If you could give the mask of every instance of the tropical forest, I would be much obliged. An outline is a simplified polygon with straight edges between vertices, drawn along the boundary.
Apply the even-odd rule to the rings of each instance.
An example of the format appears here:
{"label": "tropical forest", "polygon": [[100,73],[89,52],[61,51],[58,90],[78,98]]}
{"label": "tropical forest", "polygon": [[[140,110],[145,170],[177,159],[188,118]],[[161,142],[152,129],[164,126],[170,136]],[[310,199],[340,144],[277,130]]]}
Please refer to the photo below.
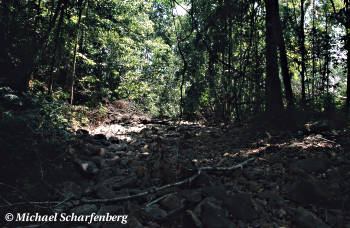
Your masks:
{"label": "tropical forest", "polygon": [[115,227],[148,228],[350,228],[350,0],[0,0],[0,227],[57,227],[102,228]]}

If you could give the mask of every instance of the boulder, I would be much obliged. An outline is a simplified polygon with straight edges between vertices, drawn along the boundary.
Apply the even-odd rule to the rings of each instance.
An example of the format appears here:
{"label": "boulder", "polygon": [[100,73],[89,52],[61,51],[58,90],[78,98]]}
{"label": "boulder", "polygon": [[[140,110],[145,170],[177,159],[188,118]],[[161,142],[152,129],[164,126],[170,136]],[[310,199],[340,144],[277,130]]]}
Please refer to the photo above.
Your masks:
{"label": "boulder", "polygon": [[232,228],[235,226],[234,225],[227,216],[224,209],[221,206],[219,201],[212,197],[207,197],[209,198],[204,199],[201,203],[197,205],[194,212],[197,217],[201,219],[201,223],[206,227],[215,228]]}
{"label": "boulder", "polygon": [[204,197],[213,197],[219,200],[224,201],[227,199],[227,196],[225,188],[221,186],[210,186],[212,187],[208,187],[202,188],[202,193]]}
{"label": "boulder", "polygon": [[85,161],[78,159],[76,159],[75,162],[78,165],[80,172],[81,170],[83,174],[91,175],[95,175],[99,173],[99,170],[94,162],[90,161]]}
{"label": "boulder", "polygon": [[331,196],[327,189],[327,187],[321,183],[311,178],[307,178],[299,181],[291,186],[291,187],[288,192],[289,192],[289,198],[294,201],[304,205],[315,204],[313,205],[328,207],[330,204],[330,200]]}
{"label": "boulder", "polygon": [[307,158],[309,159],[305,159],[293,162],[290,166],[290,169],[294,170],[297,169],[301,169],[307,172],[314,172],[316,173],[325,171],[330,167],[330,163],[328,160],[315,158]]}
{"label": "boulder", "polygon": [[182,199],[175,195],[170,195],[159,202],[160,206],[166,210],[170,210],[169,211],[181,208],[184,206],[183,201]]}
{"label": "boulder", "polygon": [[322,228],[329,228],[331,227],[327,225],[313,213],[301,207],[300,207],[296,209],[294,219],[296,227],[305,228],[315,228],[313,227]]}
{"label": "boulder", "polygon": [[151,220],[155,220],[162,219],[166,217],[168,215],[166,211],[154,205],[155,206],[147,207],[144,209],[145,213],[146,216]]}
{"label": "boulder", "polygon": [[77,199],[81,198],[83,191],[81,187],[77,184],[73,182],[69,181],[62,183],[62,192],[65,196],[67,198],[72,197]]}
{"label": "boulder", "polygon": [[110,152],[125,151],[127,150],[128,146],[129,145],[123,142],[122,143],[116,144],[112,144],[107,148]]}
{"label": "boulder", "polygon": [[188,202],[193,203],[199,203],[202,199],[202,194],[200,190],[190,190],[186,189],[182,191],[181,194]]}
{"label": "boulder", "polygon": [[255,219],[257,219],[258,215],[256,209],[255,211],[255,206],[252,199],[250,195],[245,193],[238,193],[226,199],[224,202],[225,207],[227,208],[230,213],[234,218],[239,219],[246,221],[251,221]]}
{"label": "boulder", "polygon": [[97,134],[93,135],[93,138],[96,140],[106,140],[107,142],[107,137],[103,134]]}

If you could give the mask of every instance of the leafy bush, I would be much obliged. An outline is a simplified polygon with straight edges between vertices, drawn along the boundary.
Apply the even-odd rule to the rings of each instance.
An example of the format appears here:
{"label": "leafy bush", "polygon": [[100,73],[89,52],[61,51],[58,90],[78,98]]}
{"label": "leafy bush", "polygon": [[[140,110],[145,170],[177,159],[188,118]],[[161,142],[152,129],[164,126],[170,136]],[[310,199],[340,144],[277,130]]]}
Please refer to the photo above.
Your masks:
{"label": "leafy bush", "polygon": [[68,106],[53,100],[40,93],[36,96],[24,93],[20,94],[5,88],[0,88],[0,100],[10,99],[8,103],[1,102],[0,107],[0,138],[4,139],[3,149],[14,152],[29,151],[37,147],[48,147],[62,151],[67,144],[66,142],[74,140],[71,133],[71,123],[67,114],[69,110]]}

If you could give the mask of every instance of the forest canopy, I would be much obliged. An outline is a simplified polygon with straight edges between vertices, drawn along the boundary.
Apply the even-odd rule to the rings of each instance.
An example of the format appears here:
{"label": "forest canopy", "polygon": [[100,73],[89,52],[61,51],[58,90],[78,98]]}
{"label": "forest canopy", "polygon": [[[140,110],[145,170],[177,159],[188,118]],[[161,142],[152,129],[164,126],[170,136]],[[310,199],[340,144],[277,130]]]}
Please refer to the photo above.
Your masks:
{"label": "forest canopy", "polygon": [[0,28],[2,32],[0,43],[0,82],[2,86],[9,86],[18,91],[29,91],[51,97],[56,100],[72,104],[92,106],[116,100],[130,100],[154,116],[201,118],[213,120],[236,121],[244,120],[266,111],[273,112],[298,108],[322,111],[348,110],[350,106],[349,54],[350,8],[348,0],[277,0],[267,1],[219,0],[215,1],[199,0],[97,0],[34,0],[6,1],[2,0],[0,8]]}

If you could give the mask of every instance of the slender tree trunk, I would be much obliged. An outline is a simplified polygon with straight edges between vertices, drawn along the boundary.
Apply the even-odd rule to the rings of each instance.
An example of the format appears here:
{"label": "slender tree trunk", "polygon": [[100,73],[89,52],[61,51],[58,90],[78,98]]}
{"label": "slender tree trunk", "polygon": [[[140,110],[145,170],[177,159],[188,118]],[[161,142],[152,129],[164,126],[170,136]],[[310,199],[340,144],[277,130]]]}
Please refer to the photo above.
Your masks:
{"label": "slender tree trunk", "polygon": [[327,14],[326,12],[326,27],[325,25],[326,37],[325,60],[323,74],[323,79],[325,83],[326,92],[328,95],[329,89],[329,70],[330,52],[329,50],[330,46],[330,39],[328,35],[329,26]]}
{"label": "slender tree trunk", "polygon": [[[349,111],[350,107],[350,20],[346,29],[347,42],[346,46],[347,50],[347,93],[346,106],[346,110]],[[350,11],[349,8],[348,11]]]}
{"label": "slender tree trunk", "polygon": [[57,52],[59,40],[61,29],[64,17],[64,12],[66,8],[67,4],[67,2],[66,1],[61,10],[60,16],[56,32],[55,38],[55,42],[51,64],[49,75],[49,87],[48,85],[49,90],[48,92],[51,96],[53,89],[53,73],[56,61]]}
{"label": "slender tree trunk", "polygon": [[278,0],[265,0],[266,10],[266,93],[267,111],[276,114],[282,111],[283,107],[281,85],[278,72],[277,53],[277,46],[274,34],[275,29],[273,25],[274,17],[273,15],[275,14],[278,7]]}
{"label": "slender tree trunk", "polygon": [[70,1],[68,0],[58,0],[57,6],[55,10],[54,14],[50,21],[49,26],[43,38],[39,41],[33,40],[33,45],[37,46],[36,50],[34,50],[31,54],[30,58],[24,61],[22,69],[23,69],[16,78],[14,87],[20,91],[24,91],[28,89],[29,81],[30,80],[32,76],[31,76],[35,68],[35,63],[37,59],[38,58],[44,53],[47,47],[50,35],[55,26],[56,22],[58,16],[63,3]]}
{"label": "slender tree trunk", "polygon": [[39,50],[38,48],[38,52],[39,54],[41,50],[41,54],[45,52],[49,42],[48,43],[50,35],[55,26],[57,19],[60,13],[61,9],[63,5],[63,4],[67,4],[69,0],[59,0],[57,4],[57,6],[51,20],[47,31],[46,32],[44,37],[41,41],[41,46]]}
{"label": "slender tree trunk", "polygon": [[315,0],[313,0],[313,5],[312,10],[313,8],[312,21],[312,93],[311,91],[312,99],[313,99],[315,95],[315,73],[316,69],[315,54],[315,9],[316,11],[315,4]]}
{"label": "slender tree trunk", "polygon": [[304,0],[301,0],[300,8],[301,12],[300,31],[300,37],[301,63],[301,75],[302,93],[302,106],[305,107],[306,103],[305,81],[306,65],[305,66],[306,59],[305,37],[304,26],[305,15],[304,8]]}
{"label": "slender tree trunk", "polygon": [[77,55],[79,38],[80,28],[80,24],[82,15],[83,7],[83,1],[85,0],[79,0],[78,4],[79,10],[77,29],[75,41],[74,51],[73,58],[72,71],[70,81],[70,94],[69,98],[70,104],[73,104],[74,88],[75,73],[76,69]]}
{"label": "slender tree trunk", "polygon": [[[227,79],[228,73],[226,72],[226,68],[225,64],[222,64],[222,84],[224,92],[223,95],[223,120],[226,122],[228,119],[228,92],[229,94],[228,87],[228,77]],[[225,63],[226,58],[225,55],[226,54],[225,49],[226,45],[228,45],[229,44],[225,43],[222,48],[222,63]],[[224,29],[223,33],[226,34],[227,34],[227,22],[225,17],[224,25]],[[230,64],[229,62],[228,64]]]}
{"label": "slender tree trunk", "polygon": [[346,111],[349,112],[350,106],[350,4],[349,0],[347,0],[345,1],[346,11],[346,15],[347,15],[346,19],[346,23],[345,27],[346,31],[346,41],[347,59],[347,92],[346,107]]}
{"label": "slender tree trunk", "polygon": [[291,84],[291,76],[289,72],[287,54],[286,55],[286,50],[281,23],[279,13],[279,7],[277,4],[277,8],[275,11],[275,18],[274,22],[276,23],[276,28],[277,28],[276,32],[277,37],[276,38],[278,43],[279,49],[280,59],[280,63],[282,72],[283,80],[285,91],[286,98],[288,105],[289,109],[290,108],[294,106],[294,99]]}
{"label": "slender tree trunk", "polygon": [[[233,86],[232,85],[231,71],[232,55],[232,28],[233,24],[230,18],[229,20],[229,32],[228,30],[229,38],[229,42],[228,59],[228,65],[229,63],[228,70],[228,79],[227,77],[228,84],[230,89],[234,90]],[[232,98],[231,91],[227,91],[227,95],[228,99],[227,104],[228,102],[228,106],[227,108],[230,116],[231,116],[232,108],[232,104],[233,100]],[[239,119],[239,117],[236,118]]]}
{"label": "slender tree trunk", "polygon": [[2,29],[2,34],[0,37],[0,45],[1,49],[0,49],[2,61],[6,61],[8,59],[7,56],[7,48],[9,47],[8,42],[9,25],[10,13],[10,6],[11,2],[9,1],[2,1],[1,6],[1,16],[2,22],[0,25],[1,31]]}

